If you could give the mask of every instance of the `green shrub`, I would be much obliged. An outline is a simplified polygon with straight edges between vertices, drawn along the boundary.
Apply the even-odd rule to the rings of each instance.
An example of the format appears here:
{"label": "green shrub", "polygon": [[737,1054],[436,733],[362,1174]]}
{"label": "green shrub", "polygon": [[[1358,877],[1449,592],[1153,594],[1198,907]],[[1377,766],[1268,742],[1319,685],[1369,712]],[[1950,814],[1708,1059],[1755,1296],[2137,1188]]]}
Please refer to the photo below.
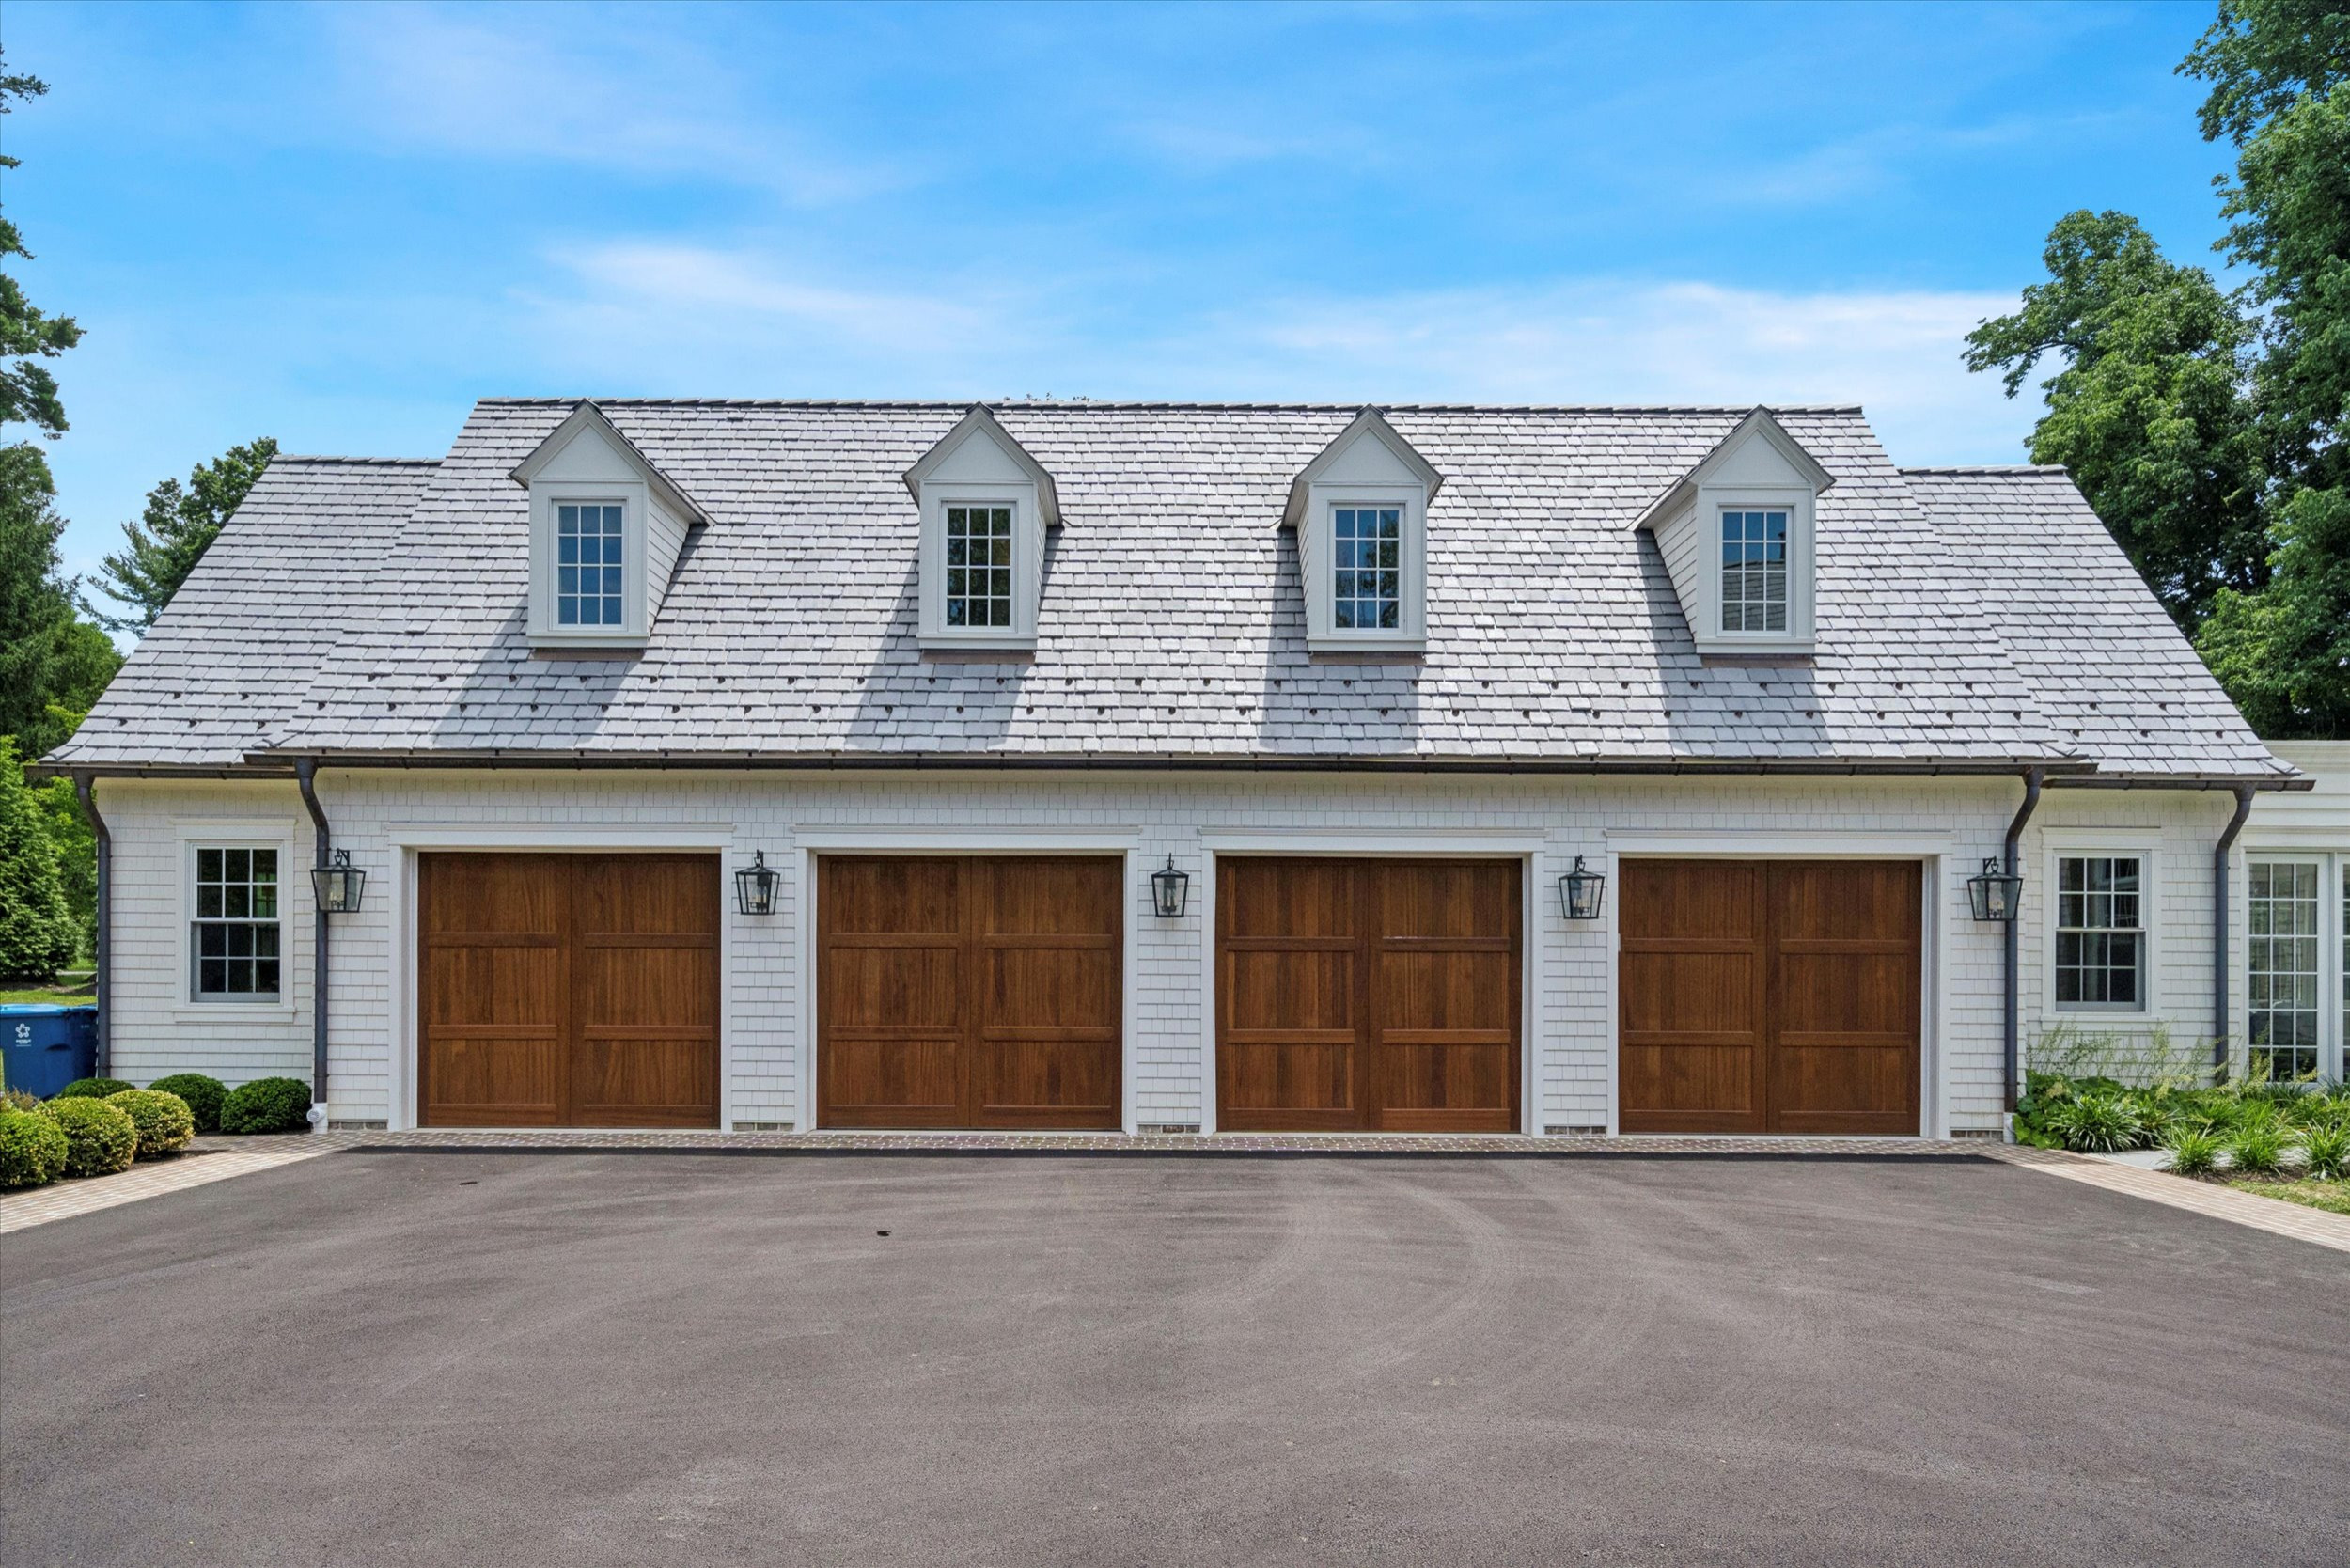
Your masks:
{"label": "green shrub", "polygon": [[0,1105],[15,1110],[29,1112],[37,1108],[40,1102],[39,1096],[22,1089],[11,1087],[0,1087]]}
{"label": "green shrub", "polygon": [[188,1073],[170,1075],[157,1080],[148,1087],[153,1090],[176,1095],[186,1104],[192,1115],[196,1131],[198,1135],[219,1133],[223,1104],[229,1090],[221,1080],[200,1074]]}
{"label": "green shrub", "polygon": [[2350,1171],[2350,1125],[2333,1123],[2311,1128],[2305,1135],[2303,1144],[2308,1173],[2314,1178],[2341,1180]]}
{"label": "green shrub", "polygon": [[2107,1090],[2076,1096],[2052,1104],[2042,1118],[2044,1129],[2060,1138],[2066,1149],[2079,1152],[2108,1152],[2140,1147],[2148,1140],[2145,1122],[2128,1098]]}
{"label": "green shrub", "polygon": [[289,1077],[273,1077],[251,1081],[227,1093],[220,1114],[220,1130],[225,1134],[243,1135],[272,1134],[306,1129],[311,1102],[309,1086],[301,1080]]}
{"label": "green shrub", "polygon": [[49,1119],[63,1131],[68,1146],[64,1173],[71,1178],[110,1174],[126,1168],[133,1163],[138,1140],[135,1124],[128,1114],[102,1100],[80,1096],[55,1098],[44,1103],[38,1114]]}
{"label": "green shrub", "polygon": [[194,1137],[194,1119],[185,1100],[166,1091],[133,1089],[108,1097],[105,1103],[130,1115],[137,1133],[136,1159],[151,1159],[177,1152]]}
{"label": "green shrub", "polygon": [[10,1107],[0,1107],[0,1189],[40,1185],[55,1180],[65,1170],[70,1146],[63,1129],[52,1118]]}
{"label": "green shrub", "polygon": [[2241,1174],[2261,1174],[2274,1172],[2282,1165],[2289,1140],[2286,1129],[2272,1121],[2238,1127],[2227,1144],[2232,1171]]}
{"label": "green shrub", "polygon": [[2170,1156],[2169,1168],[2172,1173],[2190,1176],[2207,1174],[2216,1169],[2222,1143],[2218,1136],[2207,1129],[2174,1125],[2162,1142]]}
{"label": "green shrub", "polygon": [[135,1086],[125,1081],[107,1077],[90,1077],[72,1081],[58,1090],[55,1099],[76,1098],[105,1099]]}

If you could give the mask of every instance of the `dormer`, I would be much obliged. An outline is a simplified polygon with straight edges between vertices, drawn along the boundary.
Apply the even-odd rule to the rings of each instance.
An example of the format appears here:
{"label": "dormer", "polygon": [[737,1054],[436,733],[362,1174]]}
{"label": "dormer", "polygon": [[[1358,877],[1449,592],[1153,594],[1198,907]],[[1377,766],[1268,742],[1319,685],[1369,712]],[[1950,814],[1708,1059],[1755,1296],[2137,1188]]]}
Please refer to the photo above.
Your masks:
{"label": "dormer", "polygon": [[1060,522],[1054,478],[1001,425],[986,405],[976,405],[903,476],[920,514],[918,640],[924,649],[1026,651],[1036,645],[1046,529]]}
{"label": "dormer", "polygon": [[1441,475],[1373,408],[1367,407],[1298,474],[1292,486],[1282,522],[1296,530],[1305,602],[1308,651],[1318,655],[1420,652],[1426,645],[1426,522],[1429,506],[1443,482]]}
{"label": "dormer", "polygon": [[643,648],[691,527],[709,522],[701,509],[662,474],[591,402],[582,401],[509,476],[529,493],[531,566],[526,634],[533,649],[585,655]]}
{"label": "dormer", "polygon": [[1810,655],[1814,646],[1816,500],[1835,480],[1766,409],[1751,411],[1701,462],[1648,508],[1634,525],[1653,531],[1700,652],[1708,655]]}

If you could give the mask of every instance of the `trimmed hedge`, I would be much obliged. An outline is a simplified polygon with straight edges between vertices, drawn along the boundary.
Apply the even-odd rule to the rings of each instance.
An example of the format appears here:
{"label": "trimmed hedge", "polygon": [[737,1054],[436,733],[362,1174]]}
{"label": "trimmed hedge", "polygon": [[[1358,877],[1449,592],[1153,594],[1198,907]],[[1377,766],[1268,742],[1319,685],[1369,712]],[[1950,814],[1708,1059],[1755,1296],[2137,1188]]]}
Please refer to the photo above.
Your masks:
{"label": "trimmed hedge", "polygon": [[309,1086],[304,1081],[289,1077],[272,1077],[251,1081],[229,1092],[222,1106],[219,1128],[224,1134],[243,1135],[272,1134],[307,1129],[311,1102]]}
{"label": "trimmed hedge", "polygon": [[149,1089],[175,1095],[185,1103],[193,1118],[195,1130],[198,1135],[220,1132],[222,1106],[229,1090],[221,1080],[200,1074],[185,1073],[156,1079]]}
{"label": "trimmed hedge", "polygon": [[38,1186],[55,1180],[66,1168],[70,1144],[64,1131],[53,1118],[10,1107],[0,1107],[0,1188]]}
{"label": "trimmed hedge", "polygon": [[46,1101],[37,1114],[52,1121],[63,1133],[69,1146],[63,1173],[70,1177],[86,1177],[115,1173],[131,1167],[138,1142],[137,1129],[130,1115],[103,1101],[82,1096]]}
{"label": "trimmed hedge", "polygon": [[195,1131],[193,1116],[187,1103],[168,1091],[133,1089],[109,1097],[104,1103],[128,1114],[137,1130],[136,1159],[151,1159],[177,1152],[192,1139]]}
{"label": "trimmed hedge", "polygon": [[72,1081],[58,1090],[53,1099],[82,1098],[106,1099],[117,1093],[136,1087],[125,1081],[107,1077],[91,1077]]}

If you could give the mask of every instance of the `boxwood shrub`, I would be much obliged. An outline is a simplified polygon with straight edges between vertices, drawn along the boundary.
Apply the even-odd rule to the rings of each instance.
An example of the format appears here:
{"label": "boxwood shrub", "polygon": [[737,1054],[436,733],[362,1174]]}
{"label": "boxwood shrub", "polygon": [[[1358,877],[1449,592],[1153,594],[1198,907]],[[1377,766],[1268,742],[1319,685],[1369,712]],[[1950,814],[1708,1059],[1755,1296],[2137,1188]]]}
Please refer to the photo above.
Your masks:
{"label": "boxwood shrub", "polygon": [[194,1136],[194,1121],[189,1105],[179,1096],[166,1091],[133,1089],[108,1097],[104,1103],[125,1112],[132,1120],[137,1132],[136,1159],[152,1159],[179,1152]]}
{"label": "boxwood shrub", "polygon": [[126,1168],[133,1163],[138,1140],[136,1127],[129,1114],[101,1100],[80,1096],[55,1098],[44,1103],[37,1114],[53,1121],[63,1133],[68,1146],[64,1173],[71,1178],[110,1174]]}
{"label": "boxwood shrub", "polygon": [[219,1133],[222,1106],[229,1090],[221,1080],[201,1074],[186,1073],[157,1079],[149,1087],[152,1090],[176,1095],[187,1105],[194,1121],[195,1130],[198,1135]]}
{"label": "boxwood shrub", "polygon": [[60,1089],[53,1098],[84,1098],[105,1099],[135,1086],[125,1081],[108,1077],[90,1077],[72,1081]]}
{"label": "boxwood shrub", "polygon": [[69,1152],[68,1137],[57,1122],[49,1117],[10,1107],[0,1107],[0,1189],[37,1186],[55,1180],[65,1169]]}
{"label": "boxwood shrub", "polygon": [[222,1106],[219,1128],[224,1134],[245,1135],[282,1133],[306,1129],[311,1102],[309,1086],[304,1081],[289,1077],[272,1077],[251,1081],[229,1092]]}

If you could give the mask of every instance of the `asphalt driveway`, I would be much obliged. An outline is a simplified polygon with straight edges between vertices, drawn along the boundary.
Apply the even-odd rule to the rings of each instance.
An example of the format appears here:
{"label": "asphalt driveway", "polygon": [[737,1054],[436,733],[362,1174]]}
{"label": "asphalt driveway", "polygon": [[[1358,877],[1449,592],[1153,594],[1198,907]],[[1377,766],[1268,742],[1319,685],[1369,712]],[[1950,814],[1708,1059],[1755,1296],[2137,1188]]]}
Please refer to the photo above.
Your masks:
{"label": "asphalt driveway", "polygon": [[2350,1537],[2350,1256],[1985,1161],[760,1157],[351,1152],[0,1237],[0,1417],[7,1564],[1542,1563],[2343,1563]]}

